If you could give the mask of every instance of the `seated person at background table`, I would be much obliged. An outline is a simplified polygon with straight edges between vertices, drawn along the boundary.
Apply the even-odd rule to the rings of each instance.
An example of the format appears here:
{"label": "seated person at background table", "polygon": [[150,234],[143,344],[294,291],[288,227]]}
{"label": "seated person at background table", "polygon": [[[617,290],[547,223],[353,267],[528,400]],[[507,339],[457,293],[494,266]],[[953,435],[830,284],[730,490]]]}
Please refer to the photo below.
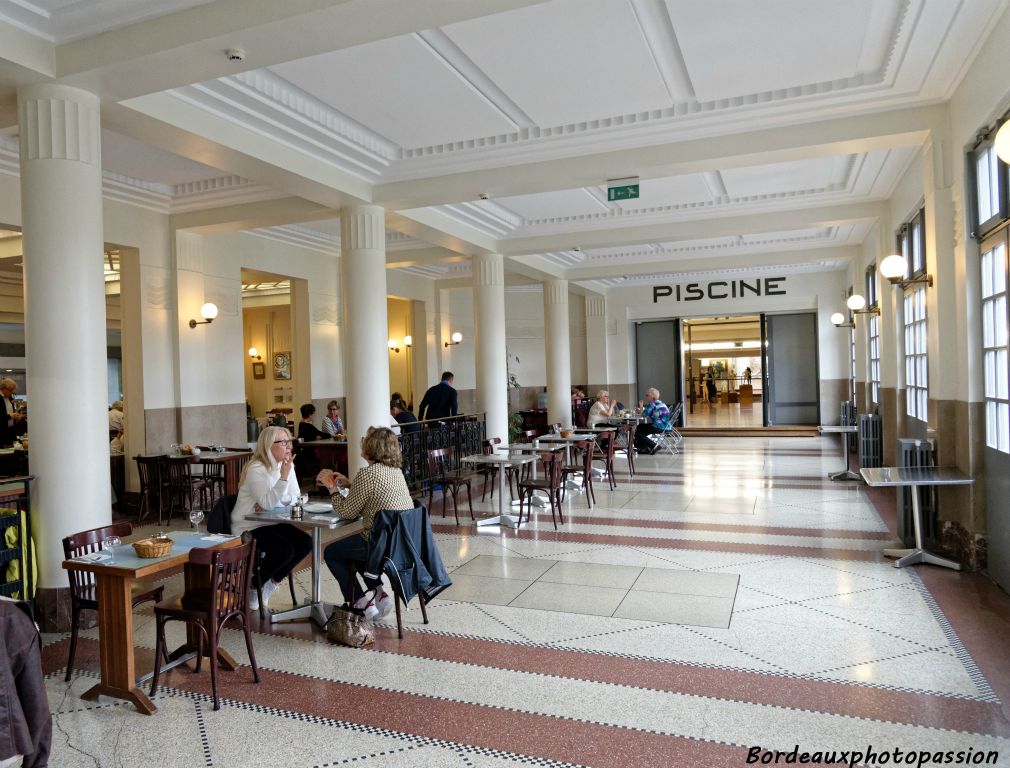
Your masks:
{"label": "seated person at background table", "polygon": [[24,420],[24,415],[19,412],[14,396],[17,386],[16,382],[12,379],[6,377],[0,380],[0,395],[4,401],[5,414],[0,419],[0,446],[10,446],[18,432],[19,423]]}
{"label": "seated person at background table", "polygon": [[110,434],[124,429],[124,404],[122,400],[117,400],[112,405],[108,413],[108,421]]}
{"label": "seated person at background table", "polygon": [[302,418],[298,426],[298,439],[303,442],[308,442],[319,439],[325,439],[329,437],[328,433],[315,427],[313,420],[316,409],[313,404],[308,403],[300,406],[300,411]]}
{"label": "seated person at background table", "polygon": [[[665,432],[670,427],[671,413],[667,405],[660,400],[660,392],[655,388],[649,388],[646,393],[642,415],[644,420],[636,427],[635,436],[635,446],[640,453],[653,454],[657,445],[646,436],[652,434]],[[639,408],[643,407],[643,402],[639,401]]]}
{"label": "seated person at background table", "polygon": [[340,417],[340,408],[339,403],[335,400],[331,400],[327,405],[327,414],[323,416],[322,423],[322,429],[328,435],[333,437],[340,436],[342,437],[345,433],[345,429]]}
{"label": "seated person at background table", "polygon": [[419,420],[443,419],[447,417],[458,415],[458,399],[457,392],[452,385],[455,377],[451,371],[444,371],[440,383],[432,386],[426,392],[418,408],[418,416]]}
{"label": "seated person at background table", "polygon": [[120,455],[124,454],[125,448],[124,437],[124,433],[121,428],[115,435],[110,442],[110,455]]}
{"label": "seated person at background table", "polygon": [[390,411],[392,416],[401,427],[403,433],[420,432],[420,426],[417,422],[416,416],[407,409],[406,404],[402,399],[393,399],[390,403]]}
{"label": "seated person at background table", "polygon": [[571,394],[571,399],[573,402],[581,400],[586,397],[583,391],[578,387],[572,387]]}
{"label": "seated person at background table", "polygon": [[587,423],[588,427],[595,427],[601,422],[613,417],[616,407],[616,403],[610,401],[609,391],[601,390],[596,394],[596,399],[589,411]]}
{"label": "seated person at background table", "polygon": [[[253,456],[243,470],[236,502],[231,514],[231,531],[234,536],[249,530],[257,544],[257,549],[263,556],[261,563],[263,605],[265,609],[272,594],[299,562],[310,553],[313,544],[310,535],[287,523],[267,524],[246,520],[245,516],[256,511],[268,511],[282,506],[282,500],[292,502],[298,499],[300,492],[295,473],[291,434],[284,428],[271,426],[261,432]],[[250,609],[255,610],[259,608],[258,596],[253,592],[250,596]]]}
{"label": "seated person at background table", "polygon": [[[324,549],[324,560],[340,586],[345,601],[365,610],[366,619],[386,615],[393,606],[393,598],[378,587],[374,599],[362,590],[356,578],[352,578],[349,566],[351,562],[364,563],[368,558],[368,538],[377,512],[384,510],[408,510],[414,507],[401,467],[402,459],[398,439],[389,428],[370,427],[361,441],[361,455],[368,465],[359,471],[351,483],[346,476],[331,470],[321,470],[316,480],[329,489],[334,512],[343,519],[352,520],[362,516],[361,536],[353,535],[333,542]],[[339,493],[340,488],[350,488],[346,498]]]}

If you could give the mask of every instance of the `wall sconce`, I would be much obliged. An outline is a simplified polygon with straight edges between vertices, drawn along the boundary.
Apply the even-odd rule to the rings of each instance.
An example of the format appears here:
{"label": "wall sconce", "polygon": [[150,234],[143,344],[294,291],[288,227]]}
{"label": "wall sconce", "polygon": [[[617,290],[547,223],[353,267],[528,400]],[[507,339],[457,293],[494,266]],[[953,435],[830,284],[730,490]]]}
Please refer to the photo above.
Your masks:
{"label": "wall sconce", "polygon": [[390,351],[398,354],[400,351],[399,347],[397,346],[397,342],[393,339],[389,339],[387,342],[387,346]]}
{"label": "wall sconce", "polygon": [[830,320],[835,327],[840,328],[851,328],[855,326],[853,321],[846,322],[843,313],[837,312],[830,315]]}
{"label": "wall sconce", "polygon": [[196,328],[197,325],[202,324],[211,324],[218,314],[218,308],[215,304],[208,302],[201,307],[201,316],[204,318],[201,322],[194,319],[190,319],[189,324],[189,328]]}
{"label": "wall sconce", "polygon": [[882,260],[879,267],[880,273],[893,285],[899,286],[903,289],[909,285],[916,284],[925,284],[930,287],[934,286],[932,275],[925,274],[915,278],[905,279],[908,265],[906,259],[898,254],[892,254]]}
{"label": "wall sconce", "polygon": [[404,342],[403,340],[404,346],[408,349],[412,347],[412,336],[409,335],[404,337]]}
{"label": "wall sconce", "polygon": [[866,299],[860,294],[853,294],[847,298],[846,305],[852,314],[880,314],[879,307],[866,308]]}
{"label": "wall sconce", "polygon": [[463,337],[460,332],[454,332],[451,336],[451,341],[444,342],[444,347],[448,348],[447,347],[451,345],[457,345],[461,343]]}
{"label": "wall sconce", "polygon": [[257,360],[261,360],[261,356],[260,356],[256,347],[250,347],[248,350],[248,354],[250,358]]}

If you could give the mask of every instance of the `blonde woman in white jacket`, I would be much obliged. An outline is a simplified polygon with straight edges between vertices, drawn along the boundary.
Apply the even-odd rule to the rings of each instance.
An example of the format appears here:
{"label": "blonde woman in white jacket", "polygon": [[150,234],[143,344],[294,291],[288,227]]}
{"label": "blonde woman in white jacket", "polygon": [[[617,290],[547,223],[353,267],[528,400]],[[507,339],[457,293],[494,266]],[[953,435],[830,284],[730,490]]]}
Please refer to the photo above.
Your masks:
{"label": "blonde woman in white jacket", "polygon": [[[288,523],[258,524],[244,518],[253,511],[270,510],[282,505],[282,501],[294,502],[300,493],[294,468],[291,434],[284,428],[270,426],[261,432],[252,458],[243,469],[238,496],[231,514],[231,531],[235,535],[250,531],[262,556],[260,567],[263,607],[266,608],[272,594],[299,562],[311,552],[311,536]],[[255,593],[251,595],[250,607],[255,610],[260,606]]]}

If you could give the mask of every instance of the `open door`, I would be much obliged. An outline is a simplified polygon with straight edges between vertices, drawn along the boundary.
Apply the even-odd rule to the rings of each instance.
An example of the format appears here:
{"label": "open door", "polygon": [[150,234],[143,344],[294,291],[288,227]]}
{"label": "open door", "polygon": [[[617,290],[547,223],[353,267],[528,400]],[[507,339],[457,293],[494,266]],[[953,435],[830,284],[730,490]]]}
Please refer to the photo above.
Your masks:
{"label": "open door", "polygon": [[797,313],[762,316],[762,328],[765,383],[765,422],[767,426],[814,426],[820,424],[819,407],[819,376],[816,313]]}
{"label": "open door", "polygon": [[[643,399],[646,390],[653,386],[660,391],[661,398],[671,410],[675,410],[677,404],[683,402],[681,340],[681,324],[679,319],[672,320],[639,322],[635,325],[636,339],[636,365],[637,399]],[[683,426],[683,413],[676,425]]]}

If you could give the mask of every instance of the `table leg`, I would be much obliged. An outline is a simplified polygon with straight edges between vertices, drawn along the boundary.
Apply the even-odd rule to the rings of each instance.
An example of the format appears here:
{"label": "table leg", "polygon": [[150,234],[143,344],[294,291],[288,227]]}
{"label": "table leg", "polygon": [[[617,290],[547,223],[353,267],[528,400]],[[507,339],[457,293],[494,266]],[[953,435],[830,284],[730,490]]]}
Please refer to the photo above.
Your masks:
{"label": "table leg", "polygon": [[502,526],[514,528],[519,528],[519,521],[518,517],[506,514],[504,510],[505,474],[505,465],[499,465],[498,470],[498,515],[493,517],[481,519],[477,521],[477,526]]}
{"label": "table leg", "polygon": [[844,466],[844,470],[829,475],[829,479],[833,481],[842,480],[860,480],[863,478],[856,472],[849,470],[849,448],[848,433],[840,433],[842,441]]}
{"label": "table leg", "polygon": [[921,528],[920,501],[920,494],[925,486],[911,486],[913,513],[913,522],[915,537],[915,548],[910,550],[884,549],[885,556],[899,558],[893,563],[894,567],[899,568],[920,563],[930,564],[950,568],[954,570],[960,570],[960,563],[947,559],[926,551],[923,547]]}
{"label": "table leg", "polygon": [[311,565],[312,583],[312,591],[310,599],[303,605],[284,611],[272,612],[270,618],[271,623],[276,623],[282,621],[305,620],[314,620],[320,627],[325,627],[334,606],[323,601],[321,595],[322,529],[318,527],[312,527],[312,561]]}
{"label": "table leg", "polygon": [[101,683],[92,687],[82,695],[82,699],[92,701],[103,695],[126,700],[132,703],[141,713],[150,715],[157,711],[157,707],[146,694],[137,687],[136,679],[133,637],[134,632],[132,606],[131,580],[117,575],[98,574],[96,578],[96,589],[100,608],[98,613],[101,675]]}

